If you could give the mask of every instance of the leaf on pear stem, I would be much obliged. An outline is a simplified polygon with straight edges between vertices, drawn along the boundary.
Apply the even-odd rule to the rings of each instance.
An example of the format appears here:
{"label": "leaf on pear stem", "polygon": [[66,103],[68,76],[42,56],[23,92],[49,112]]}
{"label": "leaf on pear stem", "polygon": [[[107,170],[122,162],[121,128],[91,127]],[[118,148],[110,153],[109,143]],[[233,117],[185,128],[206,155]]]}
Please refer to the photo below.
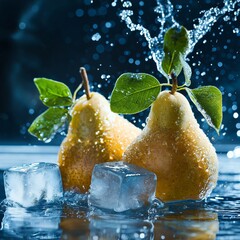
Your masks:
{"label": "leaf on pear stem", "polygon": [[58,108],[52,107],[47,110],[35,119],[34,121],[28,129],[29,133],[36,137],[40,140],[46,142],[50,142],[56,133],[61,130],[69,118],[68,110],[64,108]]}
{"label": "leaf on pear stem", "polygon": [[43,103],[45,105],[49,107],[64,106],[71,106],[73,102],[72,101],[72,95],[70,89],[64,84],[60,82],[45,78],[36,78],[35,77],[34,82],[40,94],[40,99]]}
{"label": "leaf on pear stem", "polygon": [[157,97],[161,89],[161,85],[157,79],[151,75],[143,73],[123,73],[117,80],[111,96],[110,102],[111,110],[114,112],[125,114],[132,114],[140,112],[148,108],[153,102]]}
{"label": "leaf on pear stem", "polygon": [[182,69],[182,64],[180,59],[180,55],[184,56],[185,57],[187,50],[189,46],[189,39],[187,30],[183,27],[176,26],[171,28],[165,33],[164,40],[163,48],[164,52],[164,56],[162,62],[162,67],[164,71],[168,76],[169,75],[173,72],[177,77],[179,75]]}
{"label": "leaf on pear stem", "polygon": [[212,127],[219,133],[222,121],[222,95],[219,89],[213,86],[205,86],[194,89],[185,88],[190,98],[200,112],[206,120],[208,124]]}

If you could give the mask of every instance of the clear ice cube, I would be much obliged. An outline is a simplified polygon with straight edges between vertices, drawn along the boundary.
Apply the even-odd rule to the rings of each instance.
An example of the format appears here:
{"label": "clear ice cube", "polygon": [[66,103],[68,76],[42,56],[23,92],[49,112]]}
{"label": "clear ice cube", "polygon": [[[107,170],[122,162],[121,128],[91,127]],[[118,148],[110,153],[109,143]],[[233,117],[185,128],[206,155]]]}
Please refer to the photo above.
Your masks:
{"label": "clear ice cube", "polygon": [[95,207],[105,209],[112,210],[116,212],[121,212],[133,209],[141,208],[145,206],[149,206],[155,197],[156,181],[156,175],[153,173],[143,168],[134,165],[121,162],[110,162],[106,163],[100,164],[95,165],[92,176],[89,199],[89,204]]}
{"label": "clear ice cube", "polygon": [[5,192],[7,200],[13,201],[19,204],[24,207],[30,207],[39,204],[43,202],[50,203],[55,201],[63,196],[63,192],[61,175],[57,164],[49,163],[45,163],[38,163],[26,164],[21,166],[13,167],[9,169],[4,172],[4,184]]}

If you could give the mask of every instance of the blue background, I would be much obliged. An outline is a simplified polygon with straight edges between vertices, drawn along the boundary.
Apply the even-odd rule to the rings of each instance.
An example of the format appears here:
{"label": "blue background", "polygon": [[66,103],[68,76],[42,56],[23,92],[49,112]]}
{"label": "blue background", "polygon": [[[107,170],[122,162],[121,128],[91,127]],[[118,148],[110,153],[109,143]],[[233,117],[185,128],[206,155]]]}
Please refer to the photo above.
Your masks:
{"label": "blue background", "polygon": [[[43,144],[27,133],[28,126],[36,117],[46,109],[39,99],[38,93],[33,83],[33,77],[46,77],[67,83],[73,93],[80,81],[78,70],[80,66],[84,66],[88,72],[92,91],[98,91],[108,98],[110,95],[117,77],[124,72],[144,72],[151,73],[161,81],[165,81],[157,71],[155,63],[151,60],[145,61],[149,54],[149,50],[145,39],[137,32],[131,32],[121,20],[118,14],[121,9],[120,3],[115,7],[111,6],[112,1],[91,1],[70,0],[52,1],[42,0],[34,1],[0,0],[0,77],[1,81],[0,94],[0,144]],[[238,16],[238,21],[227,21],[221,17],[212,29],[196,46],[193,53],[189,55],[189,62],[193,69],[192,87],[211,84],[219,87],[223,94],[223,127],[219,136],[202,120],[202,116],[193,108],[195,115],[198,119],[201,126],[211,139],[213,143],[220,143],[239,144],[240,128],[240,122],[237,116],[239,105],[239,97],[240,89],[238,81],[240,72],[239,41],[240,34],[233,33],[234,29],[240,25]],[[217,1],[207,1],[186,1],[180,5],[179,1],[172,1],[175,8],[175,19],[190,30],[201,15],[200,11],[223,5]],[[153,36],[158,34],[159,25],[156,21],[157,14],[153,12],[157,2],[153,1],[136,1],[132,8],[138,17],[134,19],[148,28]],[[125,116],[137,126],[143,127],[148,111],[132,116]],[[59,144],[64,137],[58,134],[50,144]],[[98,32],[102,37],[97,41],[92,41],[92,36]],[[229,15],[230,19],[234,17],[233,13]]]}

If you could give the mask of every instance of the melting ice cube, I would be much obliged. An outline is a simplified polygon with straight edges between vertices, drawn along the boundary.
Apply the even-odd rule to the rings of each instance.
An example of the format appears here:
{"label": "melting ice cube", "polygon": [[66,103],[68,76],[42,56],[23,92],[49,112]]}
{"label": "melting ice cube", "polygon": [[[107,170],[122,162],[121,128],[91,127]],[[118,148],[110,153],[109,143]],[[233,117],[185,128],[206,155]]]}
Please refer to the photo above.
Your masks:
{"label": "melting ice cube", "polygon": [[89,199],[89,204],[96,207],[106,209],[113,210],[117,212],[121,212],[133,209],[137,209],[146,206],[150,205],[155,196],[156,182],[156,176],[155,174],[137,166],[121,162],[109,162],[107,163],[99,164],[95,165],[92,176]]}
{"label": "melting ice cube", "polygon": [[51,163],[33,163],[11,168],[4,172],[4,186],[7,200],[10,200],[16,202],[24,207],[29,207],[40,204],[41,202],[45,202],[50,203],[58,199],[63,196],[63,192],[62,183],[61,177],[58,165]]}

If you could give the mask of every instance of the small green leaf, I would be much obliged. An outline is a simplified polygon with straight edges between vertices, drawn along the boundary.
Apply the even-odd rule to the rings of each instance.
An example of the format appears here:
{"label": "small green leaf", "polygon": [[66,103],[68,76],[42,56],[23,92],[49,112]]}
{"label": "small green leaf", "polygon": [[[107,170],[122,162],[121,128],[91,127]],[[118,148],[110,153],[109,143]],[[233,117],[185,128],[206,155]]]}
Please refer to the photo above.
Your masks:
{"label": "small green leaf", "polygon": [[173,27],[168,30],[165,34],[164,39],[163,49],[164,51],[164,55],[162,63],[162,67],[164,71],[168,76],[172,73],[173,73],[177,76],[179,75],[182,69],[182,66],[180,58],[180,53],[184,58],[189,45],[189,42],[188,33],[185,27]]}
{"label": "small green leaf", "polygon": [[222,95],[219,89],[213,86],[205,86],[194,89],[185,88],[190,98],[204,117],[209,125],[215,129],[218,133],[220,128],[222,120]]}
{"label": "small green leaf", "polygon": [[125,73],[118,78],[111,96],[110,102],[111,110],[114,112],[125,114],[133,114],[144,110],[149,107],[152,103],[157,97],[161,89],[160,83],[156,78],[151,75],[143,73]]}
{"label": "small green leaf", "polygon": [[36,118],[29,128],[28,130],[30,134],[31,134],[36,137],[40,140],[46,142],[50,142],[56,133],[61,129],[68,119],[68,110],[63,108],[50,108]]}
{"label": "small green leaf", "polygon": [[50,79],[42,78],[36,78],[35,77],[34,82],[40,94],[40,99],[45,105],[49,107],[60,106],[68,106],[72,105],[72,95],[70,90],[65,84]]}
{"label": "small green leaf", "polygon": [[191,80],[192,72],[191,68],[188,63],[187,63],[181,53],[180,55],[180,59],[183,69],[185,80],[185,84],[186,86],[190,86],[191,84]]}

